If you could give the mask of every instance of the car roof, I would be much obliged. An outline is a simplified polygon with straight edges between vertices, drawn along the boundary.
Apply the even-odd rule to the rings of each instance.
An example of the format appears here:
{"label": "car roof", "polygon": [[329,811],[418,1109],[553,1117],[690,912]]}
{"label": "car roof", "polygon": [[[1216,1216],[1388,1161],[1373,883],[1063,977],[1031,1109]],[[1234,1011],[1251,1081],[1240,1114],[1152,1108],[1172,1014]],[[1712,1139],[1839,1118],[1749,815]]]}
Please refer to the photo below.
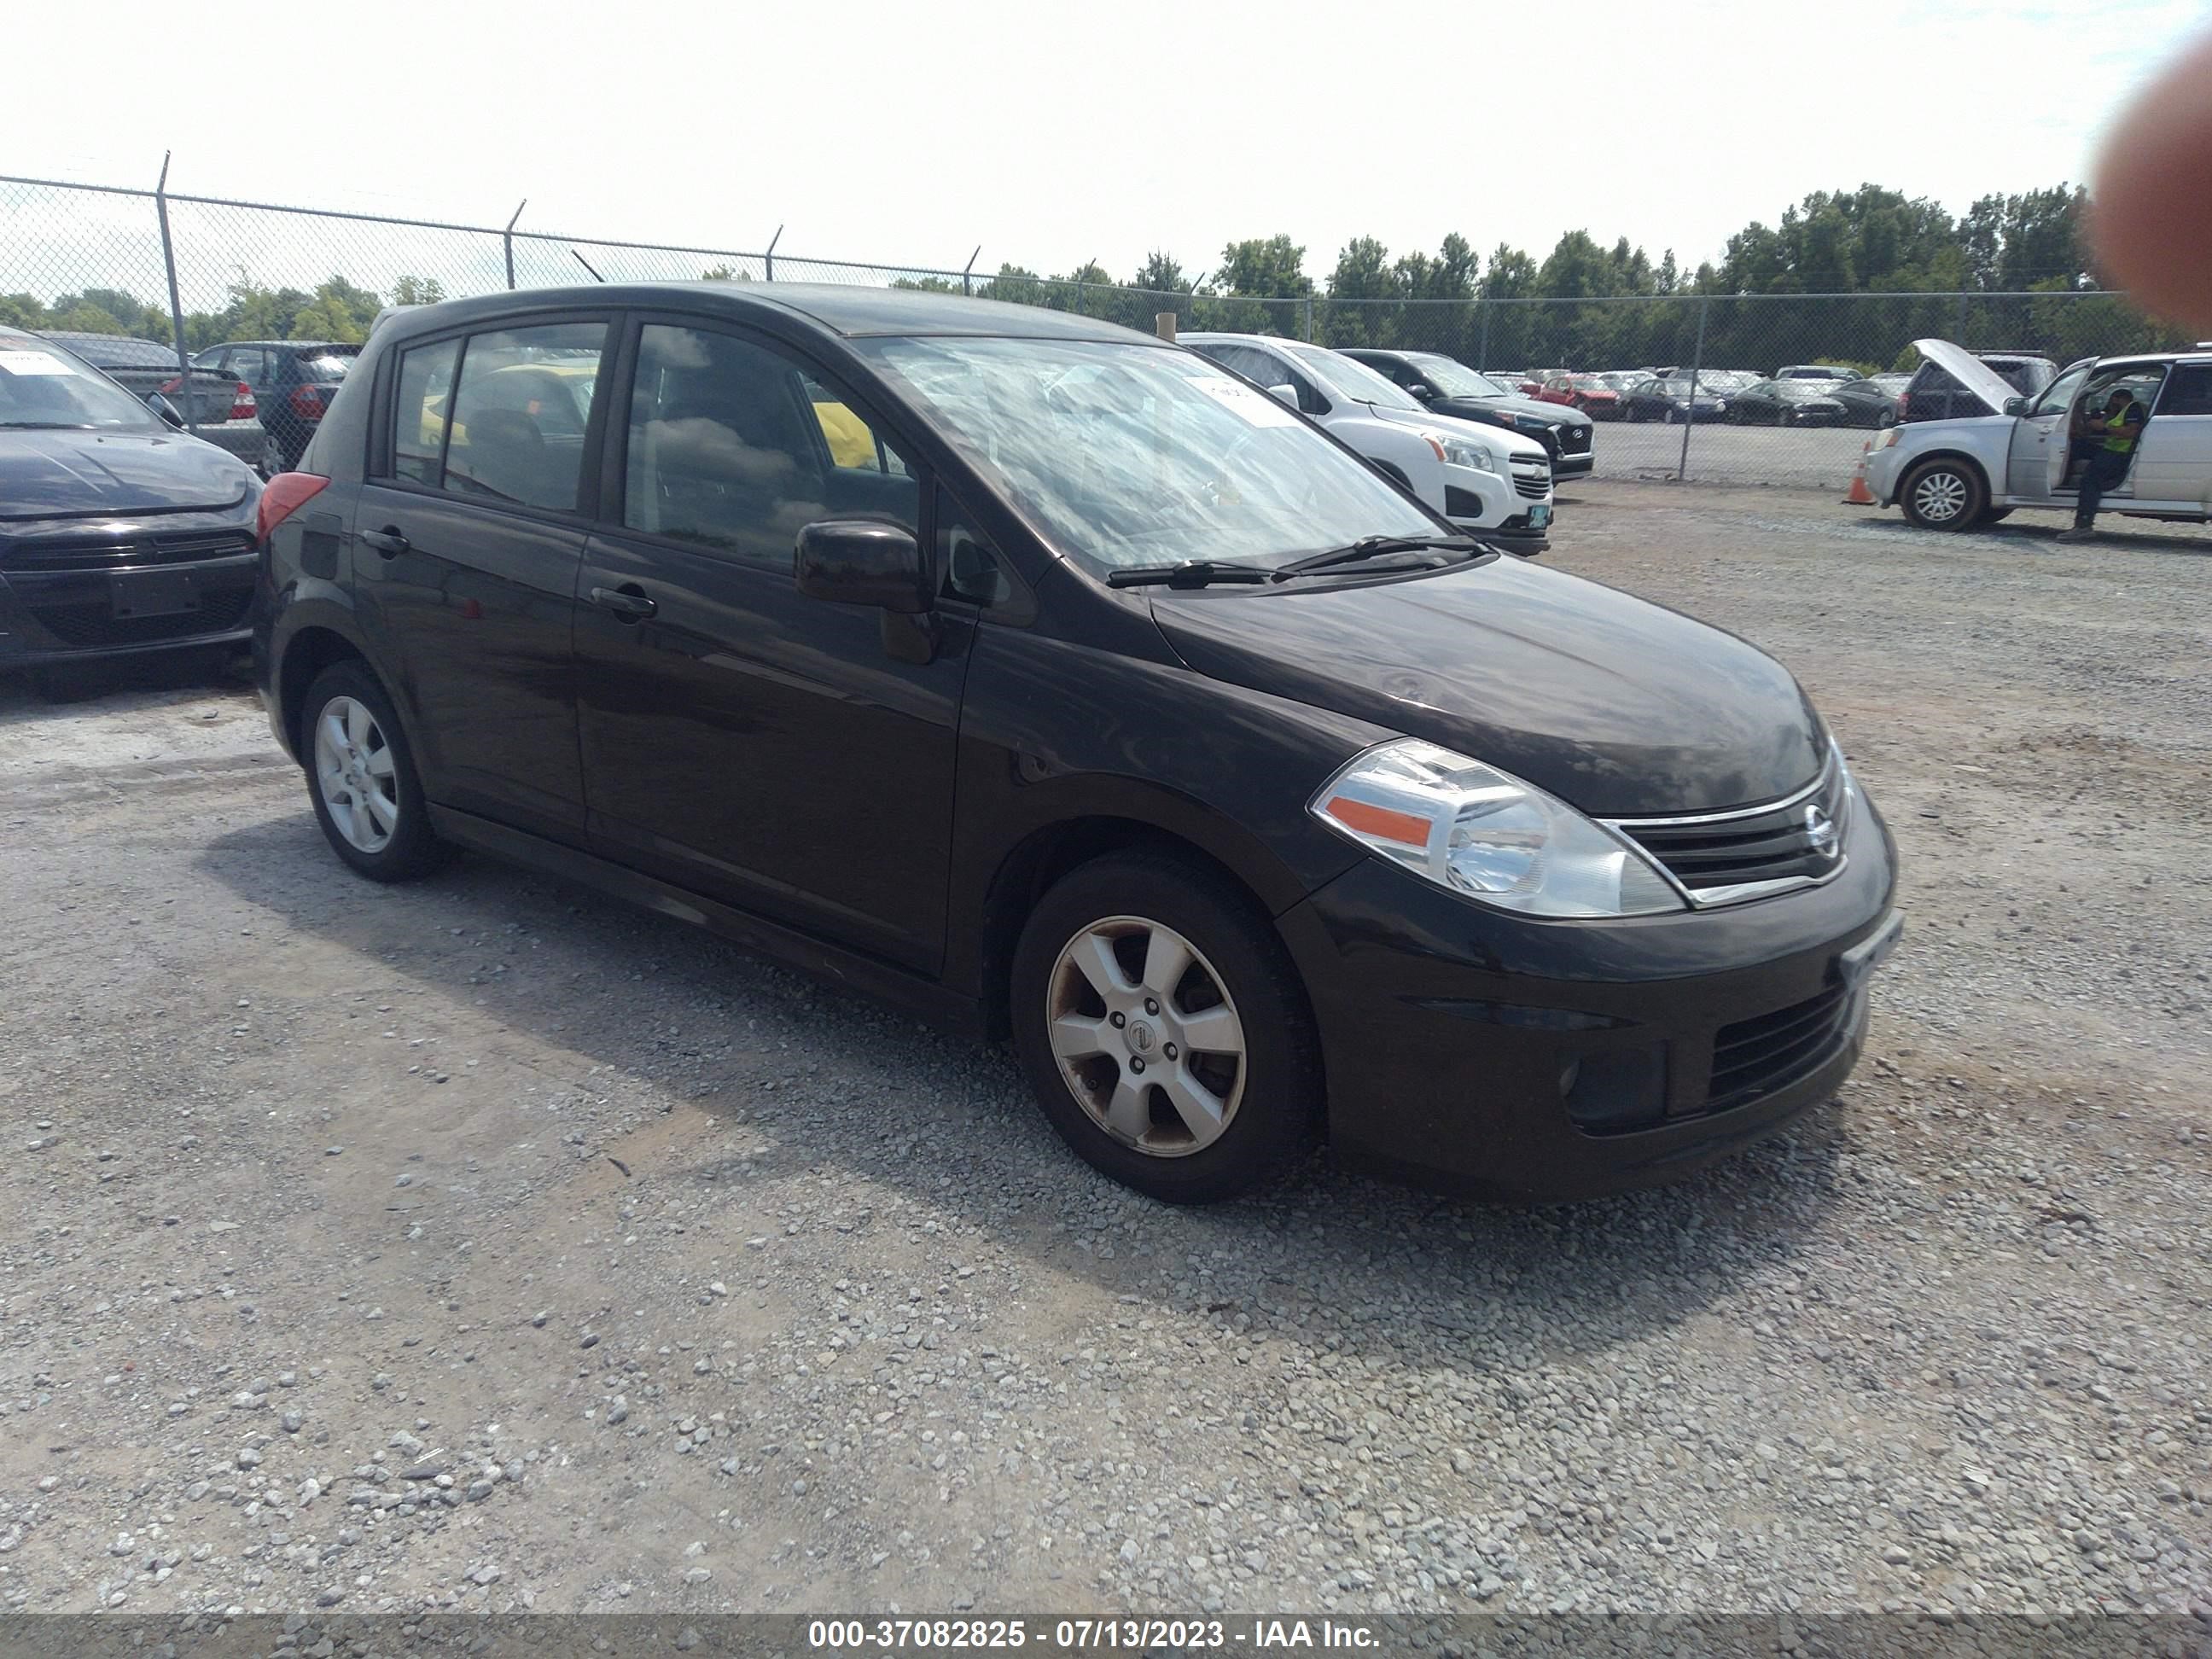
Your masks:
{"label": "car roof", "polygon": [[297,349],[337,349],[359,350],[360,343],[330,340],[301,340],[246,339],[221,342],[205,349],[219,349],[239,346]]}
{"label": "car roof", "polygon": [[1106,321],[1041,307],[925,291],[877,289],[838,284],[694,282],[579,284],[439,301],[393,315],[383,331],[406,338],[478,319],[556,305],[650,308],[674,304],[740,319],[768,313],[799,317],[845,337],[927,336],[1009,337],[1166,343],[1146,333]]}
{"label": "car roof", "polygon": [[160,350],[173,350],[173,347],[164,346],[161,343],[139,337],[91,331],[23,331],[27,333],[36,333],[41,337],[73,345],[118,344],[149,347]]}

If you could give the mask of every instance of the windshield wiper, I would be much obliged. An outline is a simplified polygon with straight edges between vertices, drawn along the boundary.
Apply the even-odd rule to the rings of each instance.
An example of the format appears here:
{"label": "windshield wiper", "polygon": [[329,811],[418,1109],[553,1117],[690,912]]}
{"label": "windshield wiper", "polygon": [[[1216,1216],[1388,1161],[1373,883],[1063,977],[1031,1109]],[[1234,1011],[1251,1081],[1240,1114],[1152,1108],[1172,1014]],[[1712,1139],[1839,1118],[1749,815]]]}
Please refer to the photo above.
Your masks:
{"label": "windshield wiper", "polygon": [[1468,538],[1413,538],[1370,534],[1345,545],[1299,559],[1273,571],[1271,580],[1279,581],[1310,573],[1362,562],[1382,555],[1426,550],[1474,551],[1479,544]]}
{"label": "windshield wiper", "polygon": [[1205,560],[1188,560],[1172,564],[1128,567],[1112,570],[1106,578],[1109,586],[1115,587],[1159,585],[1177,588],[1197,588],[1213,583],[1265,583],[1275,574],[1258,566]]}

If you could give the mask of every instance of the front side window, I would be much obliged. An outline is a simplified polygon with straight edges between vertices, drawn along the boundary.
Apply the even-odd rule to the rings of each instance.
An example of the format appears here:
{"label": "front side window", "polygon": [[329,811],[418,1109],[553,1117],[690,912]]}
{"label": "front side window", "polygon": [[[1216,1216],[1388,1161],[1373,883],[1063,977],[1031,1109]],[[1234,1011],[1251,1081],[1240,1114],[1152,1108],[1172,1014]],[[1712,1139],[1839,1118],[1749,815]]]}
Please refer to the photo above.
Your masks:
{"label": "front side window", "polygon": [[447,441],[442,488],[457,494],[549,509],[575,509],[584,447],[584,425],[608,327],[603,321],[534,325],[471,335],[465,343]]}
{"label": "front side window", "polygon": [[1425,537],[1445,533],[1443,526],[1353,456],[1307,427],[1278,403],[1194,353],[1139,344],[1038,338],[883,338],[859,343],[887,374],[902,382],[920,410],[1053,544],[1095,570],[1203,559],[1273,562],[1373,533]]}
{"label": "front side window", "polygon": [[[2029,414],[2036,416],[2066,413],[2093,366],[2091,362],[2084,362],[2066,372],[2047,387],[2030,410]],[[1923,389],[1916,383],[1916,389]]]}
{"label": "front side window", "polygon": [[1362,403],[1415,413],[1424,412],[1418,400],[1366,366],[1327,349],[1292,344],[1283,349],[1318,383],[1323,393],[1332,399]]}
{"label": "front side window", "polygon": [[707,547],[764,567],[789,572],[798,530],[819,518],[854,516],[884,518],[918,534],[919,491],[912,468],[848,399],[795,360],[763,343],[714,331],[655,324],[641,330],[635,380],[628,413],[623,521],[629,528]]}

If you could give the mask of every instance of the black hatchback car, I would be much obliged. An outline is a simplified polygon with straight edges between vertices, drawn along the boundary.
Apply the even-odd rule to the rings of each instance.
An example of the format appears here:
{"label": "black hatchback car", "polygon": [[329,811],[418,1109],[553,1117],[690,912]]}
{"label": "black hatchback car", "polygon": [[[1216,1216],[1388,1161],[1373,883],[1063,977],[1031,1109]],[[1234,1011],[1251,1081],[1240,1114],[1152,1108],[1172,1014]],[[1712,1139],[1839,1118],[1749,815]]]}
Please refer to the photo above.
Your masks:
{"label": "black hatchback car", "polygon": [[258,481],[242,461],[167,424],[149,406],[56,341],[0,327],[0,669],[52,669],[85,659],[181,650],[235,649],[247,636],[247,616],[255,582]]}
{"label": "black hatchback car", "polygon": [[270,714],[337,856],[372,879],[412,877],[457,844],[587,881],[981,1036],[1008,1035],[1045,1113],[1073,1148],[1114,1177],[1176,1202],[1239,1193],[1328,1139],[1342,1158],[1482,1194],[1559,1198],[1666,1178],[1772,1130],[1833,1093],[1862,1046],[1869,972],[1898,935],[1890,837],[1789,672],[1733,635],[1460,535],[1295,411],[1193,353],[1095,319],[988,302],[837,286],[611,285],[450,301],[404,313],[375,332],[297,472],[274,480],[255,641]]}
{"label": "black hatchback car", "polygon": [[1516,385],[1497,380],[1439,353],[1346,347],[1342,353],[1383,374],[1437,414],[1521,432],[1542,442],[1547,449],[1555,480],[1588,476],[1593,471],[1592,418],[1585,410],[1521,395]]}
{"label": "black hatchback car", "polygon": [[201,350],[191,359],[195,368],[212,371],[250,387],[265,437],[264,471],[270,476],[292,467],[306,447],[361,349],[357,344],[330,341],[287,340],[231,342]]}

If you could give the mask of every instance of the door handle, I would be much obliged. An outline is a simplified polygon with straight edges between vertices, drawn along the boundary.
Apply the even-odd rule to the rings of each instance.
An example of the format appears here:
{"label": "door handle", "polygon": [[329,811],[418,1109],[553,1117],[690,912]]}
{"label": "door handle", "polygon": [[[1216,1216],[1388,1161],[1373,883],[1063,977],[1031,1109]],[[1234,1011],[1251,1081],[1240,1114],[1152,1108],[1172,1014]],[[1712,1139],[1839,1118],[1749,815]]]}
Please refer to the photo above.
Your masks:
{"label": "door handle", "polygon": [[640,621],[657,613],[657,603],[634,583],[616,588],[594,587],[590,590],[590,597],[593,604],[625,621]]}
{"label": "door handle", "polygon": [[396,557],[410,550],[411,544],[406,536],[395,526],[388,525],[380,531],[362,532],[361,538],[382,556],[387,559]]}

